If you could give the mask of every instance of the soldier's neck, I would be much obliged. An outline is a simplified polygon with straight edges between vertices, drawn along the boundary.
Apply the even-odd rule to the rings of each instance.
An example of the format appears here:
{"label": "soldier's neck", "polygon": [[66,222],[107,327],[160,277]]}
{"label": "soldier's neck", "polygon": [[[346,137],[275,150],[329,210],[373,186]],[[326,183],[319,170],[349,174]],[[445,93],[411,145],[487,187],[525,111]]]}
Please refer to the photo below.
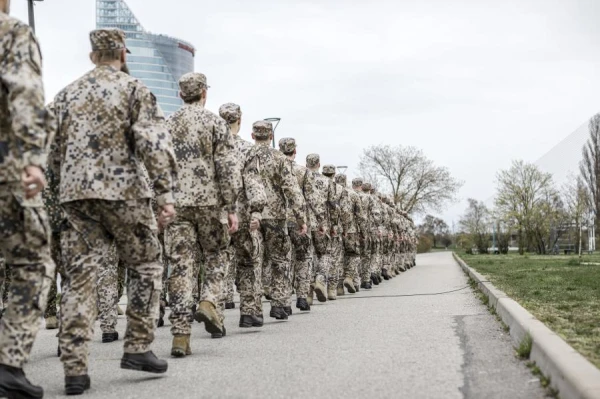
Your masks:
{"label": "soldier's neck", "polygon": [[230,129],[232,134],[234,135],[238,135],[240,130],[240,126],[239,123],[232,123],[234,124],[230,124]]}
{"label": "soldier's neck", "polygon": [[263,141],[259,141],[257,140],[256,139],[255,144],[261,146],[267,146],[267,148],[270,144],[270,140]]}

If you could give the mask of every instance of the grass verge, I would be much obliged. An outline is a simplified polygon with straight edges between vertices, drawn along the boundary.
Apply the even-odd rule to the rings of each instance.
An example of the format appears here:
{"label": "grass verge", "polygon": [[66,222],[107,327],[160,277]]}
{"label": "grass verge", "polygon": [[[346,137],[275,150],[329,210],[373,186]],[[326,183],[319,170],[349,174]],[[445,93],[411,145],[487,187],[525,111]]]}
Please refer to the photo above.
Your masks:
{"label": "grass verge", "polygon": [[518,302],[600,369],[600,265],[582,265],[574,261],[575,257],[560,256],[516,255],[461,255],[467,264],[485,276],[498,288]]}

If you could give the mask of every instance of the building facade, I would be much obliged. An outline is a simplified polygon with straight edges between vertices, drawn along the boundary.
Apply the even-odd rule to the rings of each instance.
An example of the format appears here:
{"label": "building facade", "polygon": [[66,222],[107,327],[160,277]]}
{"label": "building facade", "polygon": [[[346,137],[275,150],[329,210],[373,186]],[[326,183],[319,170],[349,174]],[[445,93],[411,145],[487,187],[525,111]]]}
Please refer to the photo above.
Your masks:
{"label": "building facade", "polygon": [[124,0],[96,0],[96,25],[98,29],[107,28],[118,28],[123,30],[127,36],[126,43],[128,48],[132,53],[128,55],[127,62],[131,75],[143,81],[155,95],[162,110],[168,116],[177,110],[182,104],[179,94],[178,81],[181,76],[194,70],[194,63],[195,49],[191,44],[179,39],[164,35],[157,35],[145,31]]}

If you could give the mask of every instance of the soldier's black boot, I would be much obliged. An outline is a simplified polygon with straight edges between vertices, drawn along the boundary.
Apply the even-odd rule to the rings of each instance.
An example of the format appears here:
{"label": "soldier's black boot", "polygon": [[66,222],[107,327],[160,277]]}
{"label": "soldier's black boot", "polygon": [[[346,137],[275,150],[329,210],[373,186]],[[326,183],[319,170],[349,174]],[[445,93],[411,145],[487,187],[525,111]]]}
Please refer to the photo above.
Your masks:
{"label": "soldier's black boot", "polygon": [[109,333],[103,333],[102,336],[102,343],[108,343],[113,342],[118,340],[118,332],[113,332]]}
{"label": "soldier's black boot", "polygon": [[66,395],[80,395],[84,393],[84,391],[89,390],[91,386],[91,381],[89,375],[84,375],[80,376],[65,376],[65,391]]}
{"label": "soldier's black boot", "polygon": [[369,290],[372,289],[372,286],[370,282],[366,282],[364,288],[365,289]]}
{"label": "soldier's black boot", "polygon": [[376,274],[374,273],[372,273],[371,276],[371,283],[374,285],[379,285],[379,280]]}
{"label": "soldier's black boot", "polygon": [[262,314],[261,314],[257,316],[253,316],[254,319],[253,322],[252,326],[255,327],[262,327],[264,323],[264,318]]}
{"label": "soldier's black boot", "polygon": [[44,392],[42,388],[31,383],[26,377],[22,369],[0,364],[0,397],[5,398],[19,398],[34,399],[43,398]]}
{"label": "soldier's black boot", "polygon": [[158,359],[152,351],[148,351],[148,352],[137,354],[124,353],[124,354],[121,360],[121,368],[124,369],[143,371],[153,373],[163,373],[167,371],[168,367],[168,363],[164,360]]}
{"label": "soldier's black boot", "polygon": [[286,320],[288,319],[288,315],[284,309],[283,307],[271,307],[270,316],[278,320]]}
{"label": "soldier's black boot", "polygon": [[258,327],[262,327],[263,326],[263,322],[262,317],[260,319],[258,316],[250,315],[241,315],[240,318],[239,327],[244,328]]}
{"label": "soldier's black boot", "polygon": [[288,316],[291,316],[292,314],[292,310],[291,306],[288,306],[284,307],[284,310]]}
{"label": "soldier's black boot", "polygon": [[387,270],[388,269],[383,269],[382,271],[382,275],[385,280],[390,280],[391,277],[390,276]]}
{"label": "soldier's black boot", "polygon": [[225,309],[235,309],[235,303],[233,302],[227,302],[225,305]]}
{"label": "soldier's black boot", "polygon": [[211,338],[215,339],[222,338],[226,336],[226,329],[224,325],[221,332],[215,332],[211,333]]}
{"label": "soldier's black boot", "polygon": [[298,298],[296,304],[296,308],[300,309],[302,311],[310,311],[310,306],[305,298]]}

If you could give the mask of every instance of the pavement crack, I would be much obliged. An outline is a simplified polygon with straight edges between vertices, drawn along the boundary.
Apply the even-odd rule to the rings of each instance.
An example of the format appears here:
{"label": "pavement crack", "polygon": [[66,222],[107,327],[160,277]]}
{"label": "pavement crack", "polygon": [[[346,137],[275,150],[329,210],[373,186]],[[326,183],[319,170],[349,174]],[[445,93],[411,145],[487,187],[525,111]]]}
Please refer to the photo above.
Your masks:
{"label": "pavement crack", "polygon": [[460,316],[454,316],[455,326],[455,333],[459,338],[462,355],[461,372],[463,376],[463,385],[459,389],[464,399],[472,399],[472,389],[468,371],[472,361],[473,356],[468,349],[468,339],[464,319],[466,317],[470,317],[470,315],[462,315]]}

